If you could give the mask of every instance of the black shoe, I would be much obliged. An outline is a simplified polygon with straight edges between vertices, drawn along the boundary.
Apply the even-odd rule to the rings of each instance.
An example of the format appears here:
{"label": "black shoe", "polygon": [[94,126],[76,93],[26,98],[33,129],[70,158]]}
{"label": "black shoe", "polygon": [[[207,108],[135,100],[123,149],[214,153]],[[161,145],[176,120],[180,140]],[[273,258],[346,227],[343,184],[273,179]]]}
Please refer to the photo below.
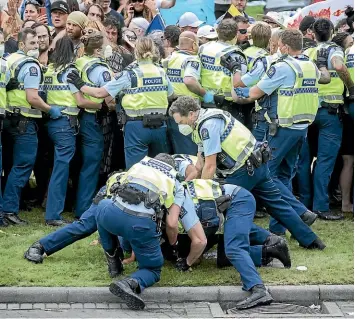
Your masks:
{"label": "black shoe", "polygon": [[32,262],[37,263],[42,263],[44,258],[43,256],[45,252],[44,248],[40,243],[38,240],[37,242],[33,243],[25,253],[24,256],[24,258]]}
{"label": "black shoe", "polygon": [[217,258],[216,262],[217,264],[217,268],[223,268],[232,266],[232,265],[228,258],[226,257],[224,245],[224,240],[223,236],[219,236],[218,240],[217,249]]}
{"label": "black shoe", "polygon": [[306,225],[310,226],[315,222],[318,217],[318,215],[309,210],[308,209],[305,213],[300,216],[303,221]]}
{"label": "black shoe", "polygon": [[273,298],[272,297],[266,289],[264,285],[255,285],[251,290],[251,295],[243,300],[237,304],[235,308],[239,310],[251,308],[256,306],[267,305],[271,304],[273,302]]}
{"label": "black shoe", "polygon": [[316,212],[317,214],[320,219],[325,220],[331,221],[340,220],[344,219],[344,216],[342,214],[338,214],[332,213],[330,210],[325,212],[317,211]]}
{"label": "black shoe", "polygon": [[5,227],[9,226],[9,224],[5,218],[3,213],[0,213],[0,227]]}
{"label": "black shoe", "polygon": [[45,224],[48,226],[53,226],[55,227],[64,226],[72,223],[70,221],[66,221],[66,220],[61,219],[59,220],[46,220]]}
{"label": "black shoe", "polygon": [[109,255],[105,250],[105,255],[107,260],[108,270],[110,277],[113,278],[119,276],[123,271],[123,265],[121,261],[121,256],[123,256],[123,253],[120,253],[119,250],[123,251],[122,250],[122,248],[118,247],[120,248],[116,248],[115,252],[112,257],[111,255]]}
{"label": "black shoe", "polygon": [[318,238],[308,246],[299,245],[301,246],[308,249],[315,249],[324,250],[326,247],[326,245]]}
{"label": "black shoe", "polygon": [[4,218],[9,224],[16,225],[27,225],[28,223],[28,222],[19,218],[17,214],[11,213],[4,213]]}
{"label": "black shoe", "polygon": [[290,268],[291,266],[291,259],[289,254],[289,250],[286,242],[287,241],[282,238],[274,235],[270,235],[267,239],[263,245],[262,252],[262,257],[264,261],[263,264],[268,261],[269,262],[270,258],[275,258],[281,261],[285,268]]}
{"label": "black shoe", "polygon": [[257,208],[255,213],[254,218],[263,218],[267,216],[267,212],[265,207],[259,207],[261,208]]}
{"label": "black shoe", "polygon": [[112,283],[111,284],[109,288],[110,292],[124,300],[128,307],[133,310],[140,310],[144,309],[145,305],[144,301],[138,296],[138,293],[140,293],[140,288],[138,283],[136,279],[130,278],[129,277],[122,280]]}

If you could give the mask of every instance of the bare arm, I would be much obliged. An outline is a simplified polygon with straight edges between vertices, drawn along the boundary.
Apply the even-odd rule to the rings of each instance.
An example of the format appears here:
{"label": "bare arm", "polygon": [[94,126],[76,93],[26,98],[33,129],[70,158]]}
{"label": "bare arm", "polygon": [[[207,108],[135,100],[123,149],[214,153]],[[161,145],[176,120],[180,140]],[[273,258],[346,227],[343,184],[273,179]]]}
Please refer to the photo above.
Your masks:
{"label": "bare arm", "polygon": [[185,181],[188,181],[198,178],[199,174],[199,173],[195,166],[191,164],[192,165],[190,165],[186,168],[185,175]]}
{"label": "bare arm", "polygon": [[252,87],[249,92],[249,98],[242,98],[238,97],[234,90],[232,88],[232,95],[233,101],[234,101],[239,104],[246,104],[251,103],[257,100],[266,94],[265,93],[265,92],[261,90],[258,86],[256,86],[256,85]]}
{"label": "bare arm", "polygon": [[174,7],[176,3],[176,0],[163,0],[161,4],[161,8],[164,9],[168,9]]}
{"label": "bare arm", "polygon": [[195,167],[198,173],[199,177],[201,176],[204,165],[204,160],[201,153],[199,151],[197,155],[198,156],[198,160]]}
{"label": "bare arm", "polygon": [[321,84],[329,84],[331,80],[330,74],[326,67],[321,67],[320,69],[319,67],[320,75],[320,79],[317,81]]}
{"label": "bare arm", "polygon": [[240,72],[235,72],[232,78],[233,83],[233,87],[241,87],[240,83],[242,83],[241,79],[241,75]]}
{"label": "bare arm", "polygon": [[84,85],[80,90],[81,92],[96,98],[105,98],[109,96],[109,94],[104,87],[96,88],[91,87]]}
{"label": "bare arm", "polygon": [[202,88],[202,87],[198,81],[193,77],[192,76],[188,76],[183,78],[184,83],[190,91],[202,97],[206,94],[206,90]]}
{"label": "bare arm", "polygon": [[217,166],[216,162],[217,154],[212,154],[214,155],[206,156],[205,159],[205,164],[202,171],[201,178],[204,179],[213,179],[214,175],[216,171]]}
{"label": "bare arm", "polygon": [[331,61],[333,67],[336,71],[340,78],[348,89],[354,86],[354,84],[352,80],[349,72],[344,63],[342,59],[336,56],[332,58]]}
{"label": "bare arm", "polygon": [[99,104],[89,100],[85,98],[81,92],[76,92],[78,93],[73,94],[76,100],[78,107],[82,108],[93,109],[101,109],[102,105],[101,103]]}
{"label": "bare arm", "polygon": [[170,245],[174,245],[176,243],[178,234],[178,220],[180,212],[180,208],[177,204],[173,204],[168,210],[169,213],[167,214],[166,219],[166,231],[167,235]]}
{"label": "bare arm", "polygon": [[29,104],[33,107],[42,111],[46,113],[48,113],[51,107],[43,101],[41,97],[38,94],[38,90],[36,89],[25,89],[26,94],[26,98]]}
{"label": "bare arm", "polygon": [[207,244],[207,239],[204,232],[203,228],[200,222],[197,223],[197,224],[188,231],[188,235],[191,240],[191,242],[190,251],[186,261],[189,266],[193,265],[203,252]]}

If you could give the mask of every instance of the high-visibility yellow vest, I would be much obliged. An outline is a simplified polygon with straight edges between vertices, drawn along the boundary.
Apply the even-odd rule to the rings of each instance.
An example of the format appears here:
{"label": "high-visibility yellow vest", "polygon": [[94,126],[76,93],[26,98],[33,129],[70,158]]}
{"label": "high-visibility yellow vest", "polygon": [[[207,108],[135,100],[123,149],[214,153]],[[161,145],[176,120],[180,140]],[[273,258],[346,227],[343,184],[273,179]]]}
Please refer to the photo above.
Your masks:
{"label": "high-visibility yellow vest", "polygon": [[256,142],[255,138],[247,128],[237,120],[232,117],[229,112],[213,109],[201,110],[195,128],[192,134],[192,138],[195,143],[202,143],[201,127],[204,122],[211,119],[222,119],[225,124],[223,133],[220,138],[222,151],[221,153],[217,154],[217,168],[224,174],[231,174],[244,165],[246,160],[248,159],[254,149]]}
{"label": "high-visibility yellow vest", "polygon": [[[13,112],[14,108],[19,109],[21,114],[26,117],[35,118],[41,118],[42,114],[40,110],[32,108],[30,104],[28,103],[24,86],[24,82],[19,82],[18,89],[12,90],[7,93],[7,111]],[[41,69],[39,62],[35,59],[24,54],[20,53],[14,53],[6,58],[8,68],[11,74],[11,78],[14,78],[18,80],[18,75],[21,67],[27,63],[34,63],[38,65]]]}
{"label": "high-visibility yellow vest", "polygon": [[63,114],[72,115],[78,115],[79,111],[76,100],[70,90],[68,82],[63,82],[62,78],[67,69],[75,65],[69,65],[59,70],[55,69],[53,64],[50,64],[44,76],[44,83],[43,87],[47,94],[47,103],[50,105],[56,105],[66,107],[62,112]]}
{"label": "high-visibility yellow vest", "polygon": [[188,62],[195,62],[200,63],[198,57],[187,53],[183,51],[174,51],[171,56],[163,65],[169,79],[172,85],[174,90],[174,94],[178,96],[189,96],[196,99],[196,100],[200,101],[200,96],[190,91],[184,83],[184,75],[186,66]]}
{"label": "high-visibility yellow vest", "polygon": [[254,46],[251,46],[243,51],[243,52],[246,56],[248,65],[248,70],[251,70],[253,66],[256,59],[262,57],[267,56],[268,54],[268,53],[265,49]]}
{"label": "high-visibility yellow vest", "polygon": [[198,204],[199,200],[214,200],[222,196],[222,190],[218,182],[212,181],[214,180],[198,179],[193,179],[195,180],[181,182],[183,183],[182,184],[186,189],[190,195],[193,200],[194,204]]}
{"label": "high-visibility yellow vest", "polygon": [[319,72],[315,64],[309,60],[301,60],[288,56],[285,58],[281,59],[281,62],[275,62],[274,66],[277,68],[277,64],[279,63],[286,62],[292,69],[295,72],[296,80],[293,88],[288,89],[284,88],[279,88],[277,92],[278,96],[277,109],[278,122],[281,127],[288,127],[296,123],[312,123],[314,120],[318,110],[319,101],[318,94],[318,88]]}
{"label": "high-visibility yellow vest", "polygon": [[160,204],[168,208],[174,203],[174,196],[176,177],[177,173],[175,169],[169,165],[153,158],[145,157],[145,158],[133,166],[121,177],[120,182],[121,184],[134,183],[142,186],[158,194],[159,194]]}
{"label": "high-visibility yellow vest", "polygon": [[217,95],[221,95],[225,96],[225,99],[231,101],[233,100],[231,95],[232,85],[231,72],[225,68],[221,66],[220,62],[220,58],[225,55],[232,54],[230,53],[236,52],[244,56],[245,56],[239,47],[225,44],[221,42],[212,41],[212,42],[207,43],[200,47],[199,56],[202,64],[201,75],[201,84],[204,89],[208,91],[213,91]]}
{"label": "high-visibility yellow vest", "polygon": [[6,75],[7,69],[6,62],[4,59],[0,58],[0,72],[1,70],[0,77],[0,114],[5,114],[5,110],[7,105],[6,83]]}
{"label": "high-visibility yellow vest", "polygon": [[353,45],[354,46],[350,47],[346,55],[346,61],[345,59],[346,64],[346,68],[347,67],[351,77],[352,81],[354,81],[354,60],[355,46]]}
{"label": "high-visibility yellow vest", "polygon": [[[88,74],[96,67],[100,65],[104,66],[105,67],[109,70],[110,70],[108,65],[102,59],[89,56],[85,55],[82,57],[77,59],[75,63],[75,65],[78,70],[82,80],[84,81],[87,86],[94,87],[99,87],[94,83],[90,80]],[[84,97],[89,100],[99,104],[103,103],[104,99],[92,97],[84,93]],[[99,110],[95,109],[85,109],[86,112],[91,113],[95,113]]]}
{"label": "high-visibility yellow vest", "polygon": [[142,116],[146,114],[157,113],[166,114],[168,106],[168,83],[164,69],[152,63],[138,63],[138,66],[129,71],[131,78],[131,88],[123,90],[124,95],[122,99],[122,106],[128,116],[133,117]]}
{"label": "high-visibility yellow vest", "polygon": [[116,172],[109,176],[108,180],[106,182],[106,197],[110,197],[115,194],[113,194],[111,193],[112,187],[114,184],[119,183],[121,178],[126,173],[124,172]]}
{"label": "high-visibility yellow vest", "polygon": [[[330,74],[331,78],[331,82],[328,84],[319,84],[319,98],[322,98],[324,102],[328,103],[339,104],[344,104],[343,94],[344,88],[344,84],[340,78],[335,70],[328,70]],[[310,48],[304,51],[304,54],[308,56],[315,62],[317,59],[317,53],[320,48],[325,48],[329,49],[339,47],[333,43],[321,43],[315,48]]]}

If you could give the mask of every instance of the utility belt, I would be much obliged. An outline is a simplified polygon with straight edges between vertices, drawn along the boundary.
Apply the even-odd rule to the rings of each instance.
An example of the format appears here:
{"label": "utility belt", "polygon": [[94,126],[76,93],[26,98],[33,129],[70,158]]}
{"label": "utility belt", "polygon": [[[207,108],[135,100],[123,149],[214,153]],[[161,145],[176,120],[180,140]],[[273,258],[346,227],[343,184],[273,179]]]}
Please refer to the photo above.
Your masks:
{"label": "utility belt", "polygon": [[328,110],[328,114],[334,115],[338,114],[339,109],[342,104],[334,103],[329,103],[322,101],[321,104],[321,108],[326,108]]}
{"label": "utility belt", "polygon": [[227,111],[228,107],[230,107],[234,104],[236,104],[232,101],[226,100],[224,95],[214,95],[214,102],[208,103],[206,103],[202,102],[202,108],[208,109],[209,108],[216,108],[220,109],[225,110]]}
{"label": "utility belt", "polygon": [[151,128],[154,129],[159,128],[164,125],[166,120],[167,120],[167,116],[161,113],[152,113],[150,114],[146,114],[142,116],[132,117],[126,116],[126,122],[131,121],[142,121],[143,123],[143,127],[147,128]]}
{"label": "utility belt", "polygon": [[102,125],[103,119],[106,111],[101,109],[95,112],[96,113],[86,112],[85,109],[80,109],[80,110],[77,116],[77,119],[80,119],[83,115],[84,114],[90,114],[95,116],[95,122],[99,124],[100,125]]}
{"label": "utility belt", "polygon": [[[33,118],[23,116],[20,109],[15,107],[14,109],[13,107],[13,113],[9,112],[6,111],[6,117],[10,122],[11,127],[17,127],[17,129],[20,134],[24,134],[27,130],[28,124],[32,122],[35,122],[35,119]],[[3,127],[2,119],[1,122],[1,131]]]}
{"label": "utility belt", "polygon": [[254,175],[254,169],[257,168],[261,167],[261,165],[266,164],[271,158],[271,149],[269,146],[267,141],[263,141],[265,142],[260,143],[257,147],[252,153],[248,159],[247,159],[245,164],[248,172],[249,177]]}

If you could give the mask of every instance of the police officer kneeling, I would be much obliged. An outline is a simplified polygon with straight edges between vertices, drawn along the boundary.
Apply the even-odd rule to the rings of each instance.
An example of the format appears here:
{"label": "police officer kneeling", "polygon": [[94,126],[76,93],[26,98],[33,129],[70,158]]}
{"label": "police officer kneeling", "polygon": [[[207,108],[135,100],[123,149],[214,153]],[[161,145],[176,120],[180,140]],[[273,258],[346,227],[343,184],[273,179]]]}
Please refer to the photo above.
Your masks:
{"label": "police officer kneeling", "polygon": [[175,244],[178,226],[177,224],[180,213],[180,208],[184,200],[184,190],[176,179],[177,173],[174,167],[174,160],[169,154],[159,154],[154,159],[147,157],[133,166],[121,177],[116,185],[117,190],[112,189],[113,199],[104,199],[99,203],[96,219],[100,236],[105,253],[112,271],[116,268],[120,272],[122,264],[116,253],[117,247],[117,236],[121,236],[129,242],[136,256],[138,262],[139,270],[128,277],[111,284],[110,291],[124,300],[130,309],[143,309],[145,304],[138,294],[148,287],[159,281],[162,267],[164,262],[160,247],[160,227],[164,213],[162,208],[165,207],[170,213],[166,215],[167,233],[170,244]]}

